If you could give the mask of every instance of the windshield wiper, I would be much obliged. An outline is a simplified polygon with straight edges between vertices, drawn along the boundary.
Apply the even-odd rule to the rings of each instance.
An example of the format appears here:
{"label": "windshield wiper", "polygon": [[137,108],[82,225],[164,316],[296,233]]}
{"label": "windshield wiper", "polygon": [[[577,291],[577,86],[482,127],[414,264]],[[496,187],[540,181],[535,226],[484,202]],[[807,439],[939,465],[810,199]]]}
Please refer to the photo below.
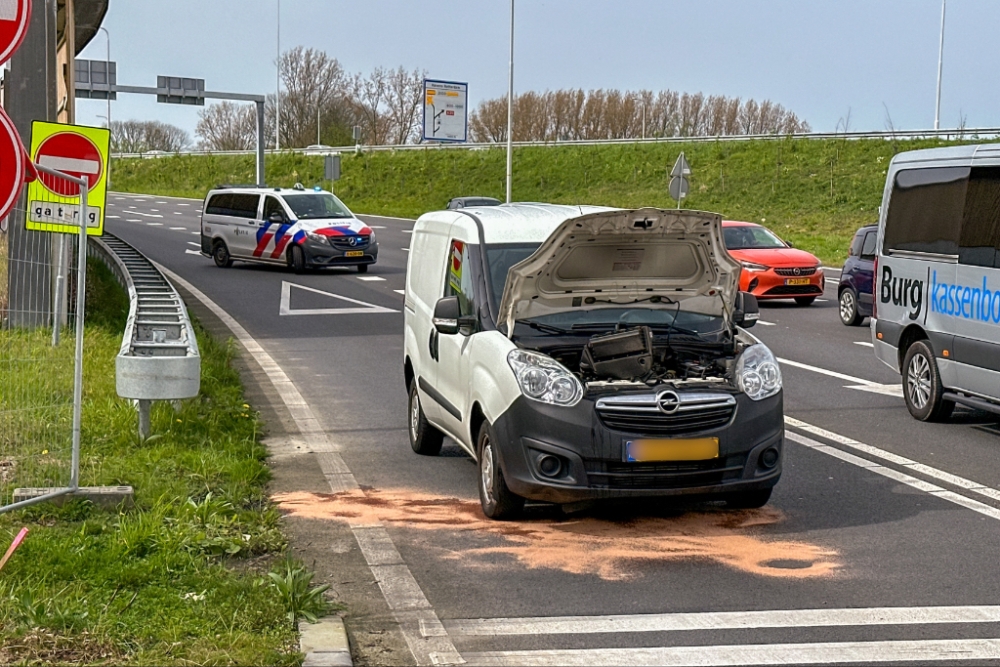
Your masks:
{"label": "windshield wiper", "polygon": [[[528,319],[517,320],[518,323],[522,323],[536,330],[546,333],[559,335],[563,335],[572,333],[571,331],[566,329],[533,321]],[[574,324],[574,329],[577,327]]]}

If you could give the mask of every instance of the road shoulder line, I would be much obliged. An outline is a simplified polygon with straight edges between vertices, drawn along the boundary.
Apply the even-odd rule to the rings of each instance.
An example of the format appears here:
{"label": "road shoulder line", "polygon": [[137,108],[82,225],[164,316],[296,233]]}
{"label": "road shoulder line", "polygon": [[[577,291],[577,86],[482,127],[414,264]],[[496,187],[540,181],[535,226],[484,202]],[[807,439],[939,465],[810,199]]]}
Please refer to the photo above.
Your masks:
{"label": "road shoulder line", "polygon": [[[435,665],[464,662],[446,633],[421,633],[424,627],[441,627],[441,623],[406,564],[402,560],[382,524],[370,525],[351,527],[356,540],[397,622],[417,665]],[[168,277],[197,299],[219,319],[260,366],[282,401],[310,451],[323,453],[317,459],[333,493],[360,490],[358,483],[322,428],[308,404],[284,371],[238,321],[192,284],[164,266],[153,263]],[[378,563],[380,559],[390,546],[399,562],[388,569]],[[379,531],[376,540],[368,539],[359,531],[369,531],[373,528]]]}

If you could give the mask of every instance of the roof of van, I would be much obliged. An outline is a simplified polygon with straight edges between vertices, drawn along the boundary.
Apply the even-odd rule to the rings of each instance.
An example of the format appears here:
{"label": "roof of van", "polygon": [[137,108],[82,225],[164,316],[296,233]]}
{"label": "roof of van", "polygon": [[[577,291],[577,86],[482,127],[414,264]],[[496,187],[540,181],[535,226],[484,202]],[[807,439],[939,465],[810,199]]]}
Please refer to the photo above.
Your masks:
{"label": "roof of van", "polygon": [[897,163],[963,159],[970,160],[974,158],[987,159],[1000,159],[1000,144],[978,144],[907,151],[900,153],[893,157],[892,162]]}
{"label": "roof of van", "polygon": [[283,195],[306,194],[333,194],[325,189],[316,190],[315,188],[287,188],[249,185],[222,185],[210,190],[209,194],[227,193],[244,194],[274,194]]}
{"label": "roof of van", "polygon": [[442,213],[461,216],[472,215],[481,222],[485,243],[541,242],[548,238],[559,225],[568,219],[592,213],[614,210],[613,208],[587,205],[566,205],[539,203],[511,203],[498,206],[475,206]]}

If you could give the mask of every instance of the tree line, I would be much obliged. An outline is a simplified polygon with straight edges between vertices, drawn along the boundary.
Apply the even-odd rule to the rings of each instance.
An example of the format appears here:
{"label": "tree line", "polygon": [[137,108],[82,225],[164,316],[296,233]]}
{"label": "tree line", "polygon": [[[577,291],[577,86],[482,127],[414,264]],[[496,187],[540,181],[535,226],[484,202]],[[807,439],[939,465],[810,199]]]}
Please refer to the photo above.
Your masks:
{"label": "tree line", "polygon": [[[690,94],[667,90],[656,93],[650,90],[626,91],[600,89],[588,91],[578,89],[522,93],[513,98],[513,141],[548,141],[626,139],[646,137],[707,136],[802,133],[811,131],[809,124],[781,105],[767,100],[761,102],[717,95]],[[470,138],[477,142],[505,142],[507,133],[507,96],[482,101],[470,117]]]}

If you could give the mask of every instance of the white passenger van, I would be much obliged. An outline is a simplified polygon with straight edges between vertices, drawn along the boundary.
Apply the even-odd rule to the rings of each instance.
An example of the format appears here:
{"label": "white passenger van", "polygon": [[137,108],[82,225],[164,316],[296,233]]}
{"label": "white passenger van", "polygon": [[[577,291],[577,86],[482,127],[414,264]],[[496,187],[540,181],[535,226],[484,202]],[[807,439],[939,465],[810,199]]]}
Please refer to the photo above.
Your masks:
{"label": "white passenger van", "polygon": [[1000,414],[1000,203],[1000,144],[910,151],[895,156],[889,166],[880,217],[879,250],[875,267],[875,311],[870,324],[876,356],[901,374],[906,405],[916,419],[927,421],[948,419],[956,403]]}
{"label": "white passenger van", "polygon": [[652,209],[624,210],[542,204],[511,204],[426,213],[417,221],[412,235],[405,289],[404,377],[409,394],[408,432],[413,451],[423,455],[438,455],[445,433],[479,462],[479,496],[485,516],[501,520],[516,516],[526,499],[562,504],[608,499],[685,495],[717,498],[736,508],[764,506],[780,476],[784,431],[780,369],[770,350],[746,330],[758,319],[756,297],[737,291],[741,266],[724,248],[720,215],[703,212]]}

